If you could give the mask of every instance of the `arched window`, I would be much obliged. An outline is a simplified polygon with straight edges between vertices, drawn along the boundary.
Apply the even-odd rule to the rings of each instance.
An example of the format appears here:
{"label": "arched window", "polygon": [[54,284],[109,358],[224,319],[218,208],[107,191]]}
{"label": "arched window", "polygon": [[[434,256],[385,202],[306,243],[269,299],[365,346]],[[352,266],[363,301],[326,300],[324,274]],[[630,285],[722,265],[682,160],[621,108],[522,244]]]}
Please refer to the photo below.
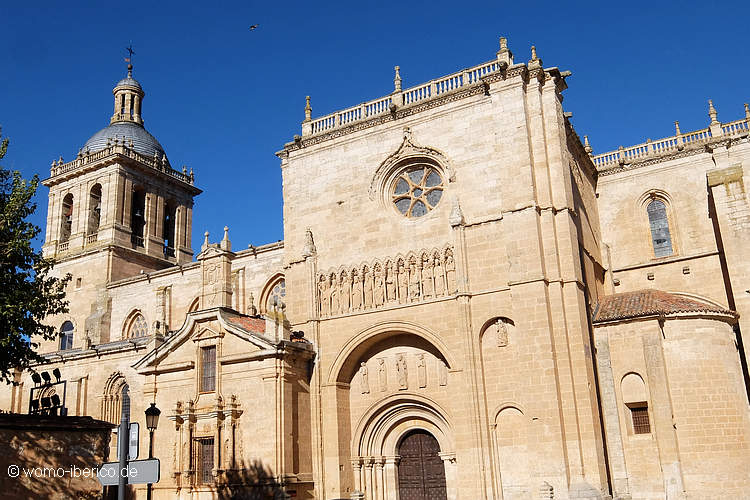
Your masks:
{"label": "arched window", "polygon": [[105,384],[104,394],[102,398],[101,419],[114,424],[119,424],[122,412],[123,402],[126,402],[126,411],[129,411],[128,385],[125,378],[119,371],[111,375]]}
{"label": "arched window", "polygon": [[146,194],[144,190],[140,189],[135,189],[132,194],[131,219],[131,241],[134,246],[139,247],[144,247],[145,214]]}
{"label": "arched window", "polygon": [[164,249],[164,257],[174,257],[175,255],[176,213],[177,207],[174,202],[166,202],[164,209],[163,231]]}
{"label": "arched window", "polygon": [[72,349],[73,347],[74,327],[73,323],[69,321],[65,321],[62,325],[60,335],[60,350],[65,350]]}
{"label": "arched window", "polygon": [[647,205],[647,211],[652,239],[652,243],[655,257],[663,257],[673,255],[673,248],[667,213],[667,208],[665,202],[660,199],[654,199]]}
{"label": "arched window", "polygon": [[261,314],[273,309],[273,305],[276,304],[280,306],[285,300],[286,291],[285,286],[285,280],[283,275],[277,275],[268,282],[262,293],[260,302]]}
{"label": "arched window", "polygon": [[102,186],[97,183],[91,188],[89,196],[89,214],[87,228],[87,234],[89,235],[97,233],[100,224],[101,212]]}
{"label": "arched window", "polygon": [[126,337],[129,338],[136,338],[143,337],[148,335],[148,326],[146,321],[143,315],[139,311],[132,316],[132,317],[128,325]]}
{"label": "arched window", "polygon": [[72,230],[72,225],[73,203],[74,199],[72,193],[68,193],[63,199],[61,217],[61,221],[59,241],[64,242],[68,241],[70,238]]}
{"label": "arched window", "polygon": [[632,434],[647,434],[651,432],[650,427],[650,421],[648,407],[648,398],[645,384],[641,376],[636,373],[629,373],[622,378],[621,385],[622,399],[630,414],[631,420],[629,427]]}
{"label": "arched window", "polygon": [[198,310],[200,303],[200,298],[196,297],[193,301],[188,308],[188,313],[194,312]]}

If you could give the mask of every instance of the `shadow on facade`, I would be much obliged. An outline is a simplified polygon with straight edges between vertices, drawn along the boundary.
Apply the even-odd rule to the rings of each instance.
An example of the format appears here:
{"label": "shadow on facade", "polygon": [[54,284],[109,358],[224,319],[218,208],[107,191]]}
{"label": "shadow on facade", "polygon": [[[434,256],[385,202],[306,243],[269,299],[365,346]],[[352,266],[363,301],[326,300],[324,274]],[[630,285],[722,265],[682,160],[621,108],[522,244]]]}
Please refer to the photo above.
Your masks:
{"label": "shadow on facade", "polygon": [[288,498],[281,483],[274,477],[269,467],[265,466],[258,460],[251,462],[240,462],[237,469],[225,472],[225,478],[216,486],[217,498],[221,500],[280,500]]}

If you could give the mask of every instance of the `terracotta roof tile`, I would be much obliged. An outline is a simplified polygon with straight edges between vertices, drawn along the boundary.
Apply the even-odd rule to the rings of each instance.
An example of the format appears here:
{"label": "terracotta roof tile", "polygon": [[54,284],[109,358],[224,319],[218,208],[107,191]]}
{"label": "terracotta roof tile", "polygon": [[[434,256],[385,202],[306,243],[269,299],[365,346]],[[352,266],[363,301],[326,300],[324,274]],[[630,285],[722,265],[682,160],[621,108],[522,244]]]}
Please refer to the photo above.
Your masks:
{"label": "terracotta roof tile", "polygon": [[723,314],[738,317],[735,312],[697,299],[658,290],[648,289],[634,291],[606,296],[602,298],[597,306],[594,318],[594,323],[647,316],[702,312]]}
{"label": "terracotta roof tile", "polygon": [[266,324],[265,319],[251,316],[241,315],[227,315],[226,318],[229,322],[247,331],[261,334],[265,334]]}

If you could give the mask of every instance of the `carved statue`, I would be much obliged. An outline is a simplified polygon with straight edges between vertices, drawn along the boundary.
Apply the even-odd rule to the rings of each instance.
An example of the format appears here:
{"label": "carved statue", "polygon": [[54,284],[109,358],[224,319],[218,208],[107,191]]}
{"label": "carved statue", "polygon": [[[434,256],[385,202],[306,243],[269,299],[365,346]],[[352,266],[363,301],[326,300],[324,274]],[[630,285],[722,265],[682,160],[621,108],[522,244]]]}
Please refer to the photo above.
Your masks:
{"label": "carved statue", "polygon": [[408,388],[408,381],[407,366],[404,354],[398,354],[396,364],[397,378],[399,385],[399,389],[403,390]]}
{"label": "carved statue", "polygon": [[368,369],[365,362],[361,362],[359,372],[360,377],[361,381],[361,394],[368,394],[370,391],[369,386],[368,373]]}
{"label": "carved statue", "polygon": [[409,281],[409,295],[411,301],[415,301],[419,300],[421,293],[420,294],[421,276],[421,269],[417,266],[415,262],[411,262],[410,266]]}
{"label": "carved statue", "polygon": [[444,272],[441,260],[436,254],[434,257],[434,268],[435,290],[435,296],[441,296],[445,294],[445,281]]}
{"label": "carved statue", "polygon": [[343,273],[340,288],[340,295],[341,311],[345,313],[345,312],[349,312],[350,308],[351,281],[347,273]]}
{"label": "carved statue", "polygon": [[331,304],[331,315],[335,315],[340,312],[339,297],[339,293],[337,279],[334,273],[331,277],[331,286],[330,290]]}
{"label": "carved statue", "polygon": [[387,376],[385,358],[379,358],[378,361],[379,364],[378,369],[378,374],[380,389],[381,393],[387,390]]}
{"label": "carved statue", "polygon": [[330,296],[329,285],[327,277],[321,274],[319,283],[320,305],[320,312],[321,316],[326,316],[330,315]]}
{"label": "carved statue", "polygon": [[422,282],[423,297],[428,298],[433,296],[434,291],[433,276],[433,271],[432,262],[426,254],[423,259]]}
{"label": "carved statue", "polygon": [[398,287],[399,303],[403,304],[407,302],[408,294],[408,273],[404,266],[404,264],[401,260],[398,265],[398,274],[397,278],[398,282]]}
{"label": "carved statue", "polygon": [[356,312],[362,308],[362,295],[363,293],[362,282],[358,275],[352,272],[352,279],[353,283],[351,299],[351,309]]}
{"label": "carved statue", "polygon": [[384,303],[384,298],[385,290],[384,285],[383,272],[379,265],[377,265],[374,270],[374,307],[381,307]]}
{"label": "carved statue", "polygon": [[373,284],[371,275],[368,269],[366,267],[363,274],[364,304],[364,309],[368,309],[372,308],[373,298]]}
{"label": "carved statue", "polygon": [[425,360],[424,358],[424,354],[418,354],[417,367],[418,383],[420,388],[425,388],[427,384],[427,377]]}
{"label": "carved statue", "polygon": [[446,264],[445,264],[447,283],[447,288],[448,294],[452,294],[457,292],[455,263],[452,254],[449,253],[446,257]]}
{"label": "carved statue", "polygon": [[447,384],[448,372],[447,366],[444,361],[440,361],[438,366],[439,368],[438,379],[439,377],[439,385],[442,386],[446,386]]}
{"label": "carved statue", "polygon": [[506,323],[502,319],[498,319],[494,325],[497,344],[498,347],[506,347],[508,344],[508,331]]}
{"label": "carved statue", "polygon": [[386,266],[385,288],[386,288],[386,302],[392,302],[396,300],[396,280],[394,271],[394,267],[392,262],[388,262]]}
{"label": "carved statue", "polygon": [[[231,469],[232,465],[231,450],[230,429],[225,431],[226,436],[224,442],[224,449],[223,453],[224,461],[224,470]],[[229,429],[229,426],[225,426],[225,429]]]}

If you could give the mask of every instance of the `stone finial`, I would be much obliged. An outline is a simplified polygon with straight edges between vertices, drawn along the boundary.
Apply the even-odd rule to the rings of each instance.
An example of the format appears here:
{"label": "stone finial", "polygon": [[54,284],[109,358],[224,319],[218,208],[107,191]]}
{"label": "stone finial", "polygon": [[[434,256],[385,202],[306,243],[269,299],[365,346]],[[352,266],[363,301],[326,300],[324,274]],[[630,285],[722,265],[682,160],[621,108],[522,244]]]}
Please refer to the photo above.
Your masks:
{"label": "stone finial", "polygon": [[307,122],[311,121],[311,112],[312,110],[310,102],[311,99],[310,96],[306,96],[306,104],[304,110],[305,116],[305,120],[303,121]]}
{"label": "stone finial", "polygon": [[194,182],[195,177],[194,172],[192,168],[191,166],[189,175],[190,177],[190,183],[193,184]]}
{"label": "stone finial", "polygon": [[497,53],[497,57],[499,65],[503,69],[513,64],[513,56],[512,52],[508,48],[507,41],[507,37],[500,37],[499,41],[500,45],[500,49]]}
{"label": "stone finial", "polygon": [[452,207],[451,212],[449,216],[449,222],[452,227],[456,227],[464,224],[464,219],[463,215],[458,199],[454,198]]}
{"label": "stone finial", "polygon": [[229,229],[228,226],[224,226],[224,234],[223,238],[220,243],[220,248],[226,251],[231,251],[231,242],[228,237],[228,233]]}
{"label": "stone finial", "polygon": [[258,310],[254,304],[254,297],[251,291],[249,297],[248,310],[248,314],[252,316],[256,316],[258,314]]}
{"label": "stone finial", "polygon": [[745,116],[746,120],[750,120],[750,107],[748,103],[745,103],[744,106]]}
{"label": "stone finial", "polygon": [[529,69],[530,68],[541,68],[542,66],[542,62],[540,58],[539,58],[537,54],[536,47],[532,45],[531,48],[531,59],[528,64]]}
{"label": "stone finial", "polygon": [[675,132],[678,151],[684,149],[684,144],[679,124],[679,121],[675,121]]}
{"label": "stone finial", "polygon": [[590,145],[589,140],[587,135],[584,135],[584,148],[585,152],[591,156],[593,151],[592,147]]}
{"label": "stone finial", "polygon": [[713,124],[717,124],[719,123],[717,117],[717,112],[715,108],[711,99],[710,98],[708,102],[709,104],[709,115],[711,122],[709,123]]}
{"label": "stone finial", "polygon": [[63,157],[61,156],[59,156],[58,163],[58,165],[62,165],[64,163],[63,161]]}
{"label": "stone finial", "polygon": [[681,134],[680,126],[679,125],[679,121],[676,121],[674,122],[675,126],[675,134],[676,136],[680,136]]}
{"label": "stone finial", "polygon": [[402,89],[402,80],[400,74],[400,66],[395,66],[394,69],[395,69],[394,86],[394,92],[400,92]]}
{"label": "stone finial", "polygon": [[303,258],[310,257],[316,254],[316,248],[314,243],[313,236],[311,229],[307,227],[305,235],[305,241],[302,253]]}
{"label": "stone finial", "polygon": [[202,251],[206,250],[209,246],[209,233],[207,230],[204,234],[204,242],[201,248]]}
{"label": "stone finial", "polygon": [[187,176],[187,168],[184,164],[182,167],[182,171],[183,175]]}

